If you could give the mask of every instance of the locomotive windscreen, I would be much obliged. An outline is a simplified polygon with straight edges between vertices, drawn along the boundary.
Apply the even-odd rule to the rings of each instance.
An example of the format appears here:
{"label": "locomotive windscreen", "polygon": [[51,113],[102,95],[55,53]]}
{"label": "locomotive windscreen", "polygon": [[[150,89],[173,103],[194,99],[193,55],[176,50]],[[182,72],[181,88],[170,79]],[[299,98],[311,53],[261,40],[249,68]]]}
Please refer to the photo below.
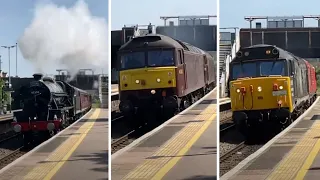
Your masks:
{"label": "locomotive windscreen", "polygon": [[149,67],[171,66],[175,66],[174,56],[174,51],[172,50],[148,50],[146,56],[146,52],[136,52],[126,53],[121,55],[121,68],[122,70],[138,68]]}
{"label": "locomotive windscreen", "polygon": [[251,61],[239,63],[235,63],[231,65],[231,69],[232,79],[242,78],[247,77],[257,77],[275,75],[279,75],[283,76],[287,74],[285,70],[285,60],[277,60],[269,59],[271,60],[255,61]]}

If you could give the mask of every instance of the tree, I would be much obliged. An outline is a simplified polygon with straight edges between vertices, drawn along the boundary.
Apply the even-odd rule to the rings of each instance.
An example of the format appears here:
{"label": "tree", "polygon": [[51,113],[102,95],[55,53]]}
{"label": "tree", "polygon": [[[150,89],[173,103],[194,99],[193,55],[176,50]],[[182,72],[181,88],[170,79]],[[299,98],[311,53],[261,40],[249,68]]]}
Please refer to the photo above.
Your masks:
{"label": "tree", "polygon": [[0,98],[1,102],[0,102],[2,106],[2,99],[4,102],[5,103],[8,101],[9,95],[10,92],[2,91],[4,90],[5,82],[3,79],[0,79]]}
{"label": "tree", "polygon": [[316,71],[317,83],[318,88],[320,85],[320,78],[317,77],[320,77],[320,68],[316,68]]}

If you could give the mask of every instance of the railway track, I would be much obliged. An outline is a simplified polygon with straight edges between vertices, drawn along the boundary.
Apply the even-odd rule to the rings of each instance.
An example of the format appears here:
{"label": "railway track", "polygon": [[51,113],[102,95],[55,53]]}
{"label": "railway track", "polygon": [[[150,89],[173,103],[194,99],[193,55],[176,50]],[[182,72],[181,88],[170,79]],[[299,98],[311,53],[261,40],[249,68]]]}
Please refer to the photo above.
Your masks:
{"label": "railway track", "polygon": [[17,159],[22,156],[29,151],[23,151],[24,147],[25,146],[21,146],[12,151],[1,157],[0,158],[0,169],[1,169]]}
{"label": "railway track", "polygon": [[220,157],[220,163],[223,162],[234,154],[237,153],[237,152],[245,147],[245,141],[242,142],[235,147],[231,149],[225,153],[221,156]]}
{"label": "railway track", "polygon": [[131,143],[132,142],[130,137],[134,132],[135,134],[136,130],[133,130],[131,131],[125,135],[115,140],[111,143],[111,147],[112,151],[111,152],[112,154],[125,147]]}
{"label": "railway track", "polygon": [[230,124],[224,127],[220,127],[220,133],[223,133],[233,128],[235,128],[235,124],[231,123],[233,124]]}
{"label": "railway track", "polygon": [[117,117],[116,117],[111,120],[111,122],[117,121],[123,119],[124,117],[125,116],[121,115]]}

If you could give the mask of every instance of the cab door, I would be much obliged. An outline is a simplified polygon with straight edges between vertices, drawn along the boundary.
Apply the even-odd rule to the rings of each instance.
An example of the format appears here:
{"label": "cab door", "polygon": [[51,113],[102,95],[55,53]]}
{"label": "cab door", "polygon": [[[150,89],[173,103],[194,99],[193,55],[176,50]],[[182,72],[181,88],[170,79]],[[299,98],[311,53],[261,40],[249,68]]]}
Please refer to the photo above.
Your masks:
{"label": "cab door", "polygon": [[176,51],[177,53],[177,68],[176,72],[177,82],[177,95],[180,96],[184,95],[185,93],[186,88],[187,90],[187,86],[186,79],[187,81],[186,74],[186,65],[184,59],[184,55],[183,50],[179,49],[181,50]]}
{"label": "cab door", "polygon": [[203,56],[204,60],[204,80],[205,84],[208,84],[209,79],[208,68],[208,61],[206,56],[205,55]]}

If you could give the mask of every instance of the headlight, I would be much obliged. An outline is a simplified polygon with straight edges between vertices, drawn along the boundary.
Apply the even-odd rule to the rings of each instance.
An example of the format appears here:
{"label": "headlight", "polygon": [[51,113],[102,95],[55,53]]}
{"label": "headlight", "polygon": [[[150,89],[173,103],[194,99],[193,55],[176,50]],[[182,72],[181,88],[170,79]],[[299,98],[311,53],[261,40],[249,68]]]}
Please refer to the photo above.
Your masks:
{"label": "headlight", "polygon": [[257,89],[259,93],[260,92],[262,91],[262,87],[259,86]]}
{"label": "headlight", "polygon": [[283,88],[283,86],[279,86],[279,89],[282,90]]}
{"label": "headlight", "polygon": [[240,89],[237,89],[236,92],[239,93],[240,93]]}
{"label": "headlight", "polygon": [[138,80],[134,81],[137,83],[135,84],[139,84],[140,81]]}
{"label": "headlight", "polygon": [[157,82],[160,83],[161,79],[160,81],[160,78],[157,78]]}
{"label": "headlight", "polygon": [[155,94],[157,92],[155,90],[151,90],[151,94]]}

